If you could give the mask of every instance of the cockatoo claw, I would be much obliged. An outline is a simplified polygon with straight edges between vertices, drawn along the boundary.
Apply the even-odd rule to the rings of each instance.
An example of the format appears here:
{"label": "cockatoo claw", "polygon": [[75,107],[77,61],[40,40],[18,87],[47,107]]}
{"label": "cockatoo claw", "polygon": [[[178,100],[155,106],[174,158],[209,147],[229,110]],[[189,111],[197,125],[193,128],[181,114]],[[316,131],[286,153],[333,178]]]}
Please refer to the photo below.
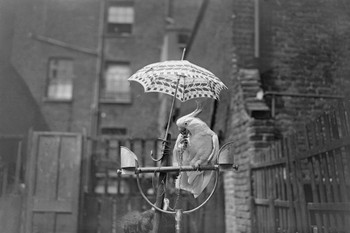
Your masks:
{"label": "cockatoo claw", "polygon": [[200,164],[195,164],[191,166],[195,169],[196,169],[197,172],[200,171]]}

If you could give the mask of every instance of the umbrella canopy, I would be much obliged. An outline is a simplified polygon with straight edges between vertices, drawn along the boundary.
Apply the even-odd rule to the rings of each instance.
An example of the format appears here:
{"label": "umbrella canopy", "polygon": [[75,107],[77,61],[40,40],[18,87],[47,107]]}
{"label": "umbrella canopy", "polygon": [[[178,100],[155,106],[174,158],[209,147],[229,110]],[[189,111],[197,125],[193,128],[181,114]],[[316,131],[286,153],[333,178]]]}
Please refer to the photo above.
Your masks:
{"label": "umbrella canopy", "polygon": [[207,97],[208,98],[219,99],[220,90],[227,88],[213,73],[186,60],[175,60],[171,61],[167,61],[154,63],[146,66],[139,70],[127,80],[139,82],[144,88],[145,92],[160,92],[174,96],[176,92],[176,98],[183,102],[195,98]]}

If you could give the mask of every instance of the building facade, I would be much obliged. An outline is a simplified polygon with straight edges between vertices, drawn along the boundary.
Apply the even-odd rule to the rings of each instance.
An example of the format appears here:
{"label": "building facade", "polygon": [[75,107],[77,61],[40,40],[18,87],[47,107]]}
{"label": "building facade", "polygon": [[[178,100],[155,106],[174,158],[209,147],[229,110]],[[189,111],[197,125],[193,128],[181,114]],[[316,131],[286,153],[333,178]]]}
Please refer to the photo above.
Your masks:
{"label": "building facade", "polygon": [[[28,87],[39,107],[51,131],[61,131],[82,132],[94,136],[142,138],[159,137],[158,125],[159,105],[160,99],[157,93],[144,94],[142,86],[136,83],[129,83],[128,78],[139,69],[148,64],[175,57],[181,58],[181,50],[193,26],[200,1],[184,2],[175,4],[169,1],[108,0],[94,1],[19,1],[15,2],[12,48],[10,56],[11,62]],[[164,38],[168,31],[173,31],[174,37],[171,45],[164,43]],[[171,48],[164,54],[165,47],[179,47],[175,52]]]}

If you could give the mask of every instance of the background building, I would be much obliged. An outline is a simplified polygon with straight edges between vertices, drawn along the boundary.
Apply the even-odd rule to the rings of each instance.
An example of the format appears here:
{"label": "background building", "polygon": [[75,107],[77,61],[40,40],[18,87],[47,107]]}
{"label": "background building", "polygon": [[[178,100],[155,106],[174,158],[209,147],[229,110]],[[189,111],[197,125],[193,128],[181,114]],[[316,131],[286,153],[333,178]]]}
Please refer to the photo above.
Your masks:
{"label": "background building", "polygon": [[[129,84],[128,77],[139,69],[148,64],[172,57],[181,59],[181,46],[183,47],[193,26],[200,1],[183,2],[179,3],[152,1],[107,1],[73,1],[69,2],[59,1],[36,1],[11,3],[14,9],[11,49],[7,58],[25,82],[49,126],[51,131],[61,131],[84,132],[90,135],[101,135],[117,137],[158,137],[158,94],[144,94],[143,89],[139,84],[133,83]],[[166,31],[172,31],[174,38],[171,43],[163,44]],[[165,47],[179,47],[176,51],[172,48],[165,52]],[[142,115],[142,121],[138,120]]]}

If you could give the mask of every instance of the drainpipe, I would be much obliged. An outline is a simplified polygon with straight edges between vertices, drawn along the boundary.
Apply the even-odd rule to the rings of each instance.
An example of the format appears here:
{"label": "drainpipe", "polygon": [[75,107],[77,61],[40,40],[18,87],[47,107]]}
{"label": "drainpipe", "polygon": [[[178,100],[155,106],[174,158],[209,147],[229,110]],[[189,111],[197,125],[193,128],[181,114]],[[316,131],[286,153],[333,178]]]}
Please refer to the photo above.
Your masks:
{"label": "drainpipe", "polygon": [[99,28],[98,39],[98,47],[97,49],[98,53],[96,61],[96,69],[97,69],[95,81],[94,86],[93,100],[91,108],[92,112],[91,117],[92,118],[91,123],[91,134],[92,138],[93,138],[97,137],[99,133],[100,115],[100,106],[99,102],[100,98],[100,89],[101,79],[103,78],[104,72],[104,54],[105,40],[104,36],[105,28],[105,21],[106,5],[106,1],[102,0],[100,6]]}
{"label": "drainpipe", "polygon": [[259,0],[255,0],[254,5],[254,57],[259,59],[260,53],[259,49],[260,50],[259,46],[260,40],[259,17]]}
{"label": "drainpipe", "polygon": [[[206,11],[209,4],[209,0],[203,0],[203,1],[199,10],[199,12],[196,18],[196,20],[189,39],[186,45],[186,50],[183,56],[183,59],[186,60],[188,54],[191,49],[193,44],[199,28],[201,24]],[[213,128],[215,123],[215,118],[217,110],[218,101],[216,100],[214,100],[212,109],[212,113],[210,119],[210,128]]]}
{"label": "drainpipe", "polygon": [[191,49],[192,45],[194,41],[199,28],[205,13],[209,3],[209,0],[203,0],[203,3],[202,3],[198,14],[196,18],[195,24],[192,30],[189,40],[186,45],[186,51],[184,55],[184,59],[186,59],[187,55]]}

